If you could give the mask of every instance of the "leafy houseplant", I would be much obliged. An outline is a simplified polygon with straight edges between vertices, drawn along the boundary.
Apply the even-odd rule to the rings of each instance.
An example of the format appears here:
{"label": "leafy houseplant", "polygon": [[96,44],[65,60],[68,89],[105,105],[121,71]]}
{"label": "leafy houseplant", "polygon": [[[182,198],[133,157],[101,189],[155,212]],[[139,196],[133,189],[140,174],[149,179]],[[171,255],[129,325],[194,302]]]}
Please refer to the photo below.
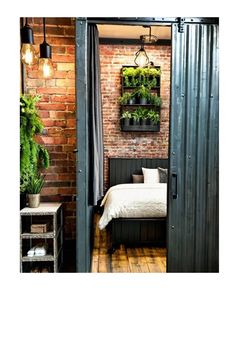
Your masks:
{"label": "leafy houseplant", "polygon": [[154,105],[157,106],[161,106],[162,102],[162,99],[158,96],[156,95],[158,94],[150,94],[149,98],[149,102]]}
{"label": "leafy houseplant", "polygon": [[40,202],[40,193],[42,189],[44,181],[44,177],[40,175],[34,175],[36,176],[31,176],[29,179],[29,183],[28,183],[26,191],[28,195],[29,203],[29,207],[34,208],[39,206]]}
{"label": "leafy houseplant", "polygon": [[144,86],[145,85],[141,85],[140,87],[135,90],[135,97],[136,95],[139,99],[140,104],[147,104],[148,101],[150,97],[150,90],[149,88]]}
{"label": "leafy houseplant", "polygon": [[135,87],[137,85],[138,81],[136,78],[136,69],[131,67],[125,67],[127,68],[123,68],[122,74],[124,78],[124,85],[127,87]]}
{"label": "leafy houseplant", "polygon": [[37,111],[36,104],[39,100],[41,96],[21,95],[20,100],[20,193],[26,193],[28,188],[28,184],[31,182],[31,178],[38,176],[40,169],[49,167],[49,156],[48,152],[42,145],[38,144],[35,140],[35,135],[42,133],[43,125],[41,121]]}
{"label": "leafy houseplant", "polygon": [[121,118],[123,125],[127,126],[128,125],[129,125],[131,118],[132,120],[132,116],[131,112],[127,111],[126,111],[122,114]]}
{"label": "leafy houseplant", "polygon": [[130,103],[128,104],[133,104],[135,101],[134,93],[129,92],[125,92],[119,99],[120,104],[125,104],[123,105]]}
{"label": "leafy houseplant", "polygon": [[147,114],[147,118],[149,118],[151,120],[152,124],[157,125],[159,123],[160,119],[159,113],[153,110],[149,110]]}

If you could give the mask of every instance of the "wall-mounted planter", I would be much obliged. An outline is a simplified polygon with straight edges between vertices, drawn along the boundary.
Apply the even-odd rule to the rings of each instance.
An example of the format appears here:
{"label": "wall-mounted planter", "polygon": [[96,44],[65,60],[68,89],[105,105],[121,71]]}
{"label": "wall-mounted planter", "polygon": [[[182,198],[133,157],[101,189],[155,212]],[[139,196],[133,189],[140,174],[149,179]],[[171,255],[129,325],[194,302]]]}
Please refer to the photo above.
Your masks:
{"label": "wall-mounted planter", "polygon": [[132,120],[134,119],[121,118],[120,121],[121,127],[121,131],[126,131],[126,132],[130,131],[137,132],[159,132],[160,130],[160,123],[155,124],[151,122],[150,121],[149,119],[141,120],[140,122],[134,121]]}

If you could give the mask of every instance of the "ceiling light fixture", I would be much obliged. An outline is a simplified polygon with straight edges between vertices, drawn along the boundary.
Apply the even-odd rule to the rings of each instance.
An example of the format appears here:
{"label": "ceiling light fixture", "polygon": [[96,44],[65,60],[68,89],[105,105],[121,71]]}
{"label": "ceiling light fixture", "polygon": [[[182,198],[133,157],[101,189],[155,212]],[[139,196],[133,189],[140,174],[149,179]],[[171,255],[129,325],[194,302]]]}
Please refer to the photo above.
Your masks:
{"label": "ceiling light fixture", "polygon": [[158,39],[157,36],[151,34],[151,26],[142,26],[145,28],[149,28],[149,34],[140,36],[141,46],[140,50],[135,54],[135,58],[134,61],[137,66],[142,67],[148,66],[150,64],[148,56],[144,48],[144,44],[151,44],[156,43]]}
{"label": "ceiling light fixture", "polygon": [[28,21],[26,17],[26,21],[25,24],[23,28],[21,28],[21,41],[22,45],[21,50],[21,59],[23,64],[29,65],[33,65],[37,63],[38,59],[38,57],[35,51],[35,49],[33,45],[34,43],[33,31],[31,27],[28,25]]}
{"label": "ceiling light fixture", "polygon": [[54,71],[52,62],[51,57],[51,47],[46,41],[46,22],[44,17],[43,20],[43,25],[44,39],[43,43],[40,44],[40,51],[39,66],[39,70],[40,76],[44,78],[49,79],[53,77]]}
{"label": "ceiling light fixture", "polygon": [[154,35],[151,34],[151,26],[142,26],[145,28],[149,28],[149,34],[145,35],[143,35],[139,38],[141,39],[143,43],[148,44],[156,43],[158,39],[158,37]]}

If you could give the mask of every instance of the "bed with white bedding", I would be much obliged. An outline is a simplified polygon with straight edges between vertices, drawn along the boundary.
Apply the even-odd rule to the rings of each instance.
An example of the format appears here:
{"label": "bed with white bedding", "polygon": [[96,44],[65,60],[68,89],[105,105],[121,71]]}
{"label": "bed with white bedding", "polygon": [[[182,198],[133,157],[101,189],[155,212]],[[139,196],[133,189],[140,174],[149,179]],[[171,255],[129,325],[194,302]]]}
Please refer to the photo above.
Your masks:
{"label": "bed with white bedding", "polygon": [[137,183],[133,184],[129,183],[130,184],[121,184],[111,187],[107,192],[100,205],[105,207],[101,218],[99,222],[99,226],[100,230],[104,229],[112,219],[121,218],[161,218],[166,217],[167,205],[167,183],[155,183],[151,184]]}
{"label": "bed with white bedding", "polygon": [[159,167],[163,169],[168,169],[168,159],[150,158],[109,158],[109,189],[104,197],[102,201],[103,213],[99,225],[100,230],[106,228],[111,236],[111,250],[112,252],[121,244],[132,246],[152,245],[162,247],[166,247],[166,225],[167,203],[167,183],[155,183],[154,185],[142,183],[133,183],[132,178],[133,174],[142,175],[142,168],[153,169]]}

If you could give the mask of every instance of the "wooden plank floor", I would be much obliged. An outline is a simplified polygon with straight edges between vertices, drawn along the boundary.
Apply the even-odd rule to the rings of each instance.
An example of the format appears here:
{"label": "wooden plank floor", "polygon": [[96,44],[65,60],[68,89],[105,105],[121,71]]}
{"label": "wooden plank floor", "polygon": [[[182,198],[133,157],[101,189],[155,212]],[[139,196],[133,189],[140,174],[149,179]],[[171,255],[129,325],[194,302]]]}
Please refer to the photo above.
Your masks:
{"label": "wooden plank floor", "polygon": [[101,215],[95,214],[94,223],[94,246],[92,254],[91,272],[115,273],[126,272],[144,273],[149,272],[159,272],[163,273],[166,272],[166,249],[164,248],[151,247],[135,248],[126,248],[123,244],[110,256],[107,251],[109,249],[110,241],[109,235],[106,230],[99,231],[98,222]]}

